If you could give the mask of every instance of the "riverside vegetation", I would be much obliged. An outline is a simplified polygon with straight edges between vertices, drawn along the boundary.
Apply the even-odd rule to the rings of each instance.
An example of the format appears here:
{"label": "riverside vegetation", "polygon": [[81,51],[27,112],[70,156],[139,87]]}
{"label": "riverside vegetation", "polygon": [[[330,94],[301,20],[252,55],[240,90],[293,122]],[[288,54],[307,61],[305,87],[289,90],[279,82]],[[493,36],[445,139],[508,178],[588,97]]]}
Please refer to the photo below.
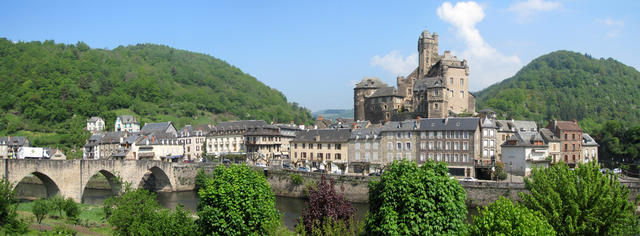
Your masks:
{"label": "riverside vegetation", "polygon": [[[90,208],[80,205],[80,214],[68,207],[76,204],[60,198],[47,200],[40,200],[18,206],[11,185],[5,181],[1,190],[1,232],[8,234],[26,234],[52,233],[73,234],[78,225],[88,218],[87,212],[92,212],[94,219],[98,217],[107,224],[90,228],[96,232],[119,235],[153,235],[160,231],[164,235],[401,235],[409,234],[426,235],[452,234],[471,235],[638,235],[640,227],[640,219],[635,213],[638,202],[628,202],[629,190],[619,183],[615,175],[611,173],[601,173],[595,163],[580,164],[573,170],[561,163],[548,168],[534,169],[530,179],[526,179],[525,186],[529,193],[519,193],[522,200],[518,202],[503,198],[483,208],[478,215],[473,217],[473,222],[466,222],[465,193],[459,182],[448,177],[445,164],[430,161],[419,167],[415,162],[404,160],[393,162],[381,176],[370,183],[370,212],[362,223],[353,219],[353,208],[333,184],[332,180],[324,177],[309,189],[309,195],[295,231],[291,232],[281,224],[280,215],[275,207],[274,196],[264,175],[245,165],[220,166],[211,174],[198,174],[200,200],[196,216],[179,206],[174,210],[162,209],[155,200],[154,194],[142,189],[133,189],[126,184],[121,193],[107,200],[102,208]],[[41,232],[40,222],[51,225],[51,219],[59,219],[46,232]],[[32,219],[26,214],[18,214],[16,210],[36,215]],[[44,211],[49,218],[42,217]]]}

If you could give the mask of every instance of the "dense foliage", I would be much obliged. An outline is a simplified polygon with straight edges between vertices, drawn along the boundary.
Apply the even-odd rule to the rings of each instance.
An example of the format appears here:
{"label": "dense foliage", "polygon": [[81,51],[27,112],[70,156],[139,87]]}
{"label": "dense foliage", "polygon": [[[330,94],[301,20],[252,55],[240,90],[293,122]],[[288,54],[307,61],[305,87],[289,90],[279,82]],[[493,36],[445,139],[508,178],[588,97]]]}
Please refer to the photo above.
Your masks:
{"label": "dense foliage", "polygon": [[370,210],[366,220],[366,230],[368,234],[375,235],[426,235],[455,234],[464,232],[466,228],[465,223],[467,215],[467,211],[465,203],[466,193],[458,181],[447,176],[448,170],[445,164],[428,161],[420,167],[414,162],[403,160],[393,162],[382,175],[379,180],[372,180],[369,185],[369,192]]}
{"label": "dense foliage", "polygon": [[50,201],[46,199],[39,199],[35,201],[34,202],[32,212],[36,218],[36,219],[39,225],[45,217],[52,208]]}
{"label": "dense foliage", "polygon": [[22,234],[26,232],[28,228],[28,226],[25,222],[18,218],[18,215],[16,211],[18,201],[15,194],[15,190],[13,184],[3,178],[0,182],[0,233],[5,234],[11,235]]}
{"label": "dense foliage", "polygon": [[[621,122],[616,120],[605,122],[602,126],[595,131],[593,135],[600,145],[598,150],[600,158],[600,161],[624,163],[640,162],[640,123],[629,127],[625,125]],[[615,165],[617,163],[610,163]],[[635,172],[638,170],[631,170]]]}
{"label": "dense foliage", "polygon": [[564,120],[582,120],[581,125],[589,131],[592,125],[610,120],[619,120],[627,122],[636,122],[640,121],[640,77],[640,72],[613,59],[595,59],[590,56],[568,51],[557,51],[537,58],[524,67],[512,77],[476,93],[478,109],[490,107],[496,111],[501,118],[528,119],[543,123],[553,118]]}
{"label": "dense foliage", "polygon": [[170,211],[161,207],[157,201],[155,195],[144,189],[138,189],[134,190],[130,186],[126,186],[124,191],[121,195],[110,198],[105,201],[104,206],[105,212],[108,217],[108,222],[115,227],[114,232],[119,235],[158,235],[159,231],[164,235],[195,235],[197,227],[189,212],[180,206],[174,211]]}
{"label": "dense foliage", "polygon": [[532,211],[521,205],[512,203],[511,200],[501,197],[495,202],[485,207],[478,215],[474,217],[474,223],[471,227],[471,234],[479,236],[492,235],[519,235],[523,236],[528,235],[532,236],[541,235],[555,235],[555,232],[543,216],[538,212]]}
{"label": "dense foliage", "polygon": [[232,164],[228,167],[220,165],[215,168],[212,178],[208,178],[198,192],[200,200],[198,207],[198,222],[200,233],[207,235],[264,235],[280,227],[280,216],[275,206],[275,198],[270,186],[264,176],[245,165]]}
{"label": "dense foliage", "polygon": [[315,231],[319,231],[319,235],[325,235],[329,232],[323,232],[323,226],[326,224],[335,224],[341,221],[348,229],[350,221],[354,215],[355,209],[350,202],[345,199],[343,195],[336,192],[333,180],[327,181],[324,174],[316,187],[309,190],[309,196],[302,213],[302,221],[298,223],[304,224],[306,232],[310,234]]}
{"label": "dense foliage", "polygon": [[610,173],[604,174],[600,172],[597,164],[592,162],[588,164],[580,164],[573,170],[563,163],[557,164],[549,168],[534,169],[531,174],[531,178],[525,178],[525,187],[530,193],[519,193],[523,205],[532,210],[540,212],[553,227],[559,235],[631,235],[638,234],[640,227],[637,216],[634,215],[635,207],[633,203],[629,201],[629,190],[618,182],[616,176]]}
{"label": "dense foliage", "polygon": [[[112,129],[116,116],[122,114],[136,114],[140,122],[163,121],[171,120],[179,127],[187,123],[197,124],[210,123],[214,120],[237,119],[263,119],[269,121],[311,123],[310,112],[294,103],[289,103],[282,93],[265,85],[253,77],[223,61],[210,56],[153,44],[140,44],[133,46],[121,46],[112,50],[90,49],[85,43],[79,42],[75,45],[56,44],[52,41],[15,42],[0,37],[0,135],[21,134],[32,136],[37,146],[58,145],[69,147],[83,145],[88,134],[82,131],[88,116],[100,116],[106,119],[107,127]],[[22,130],[37,132],[18,133]],[[51,134],[45,138],[42,133]]]}

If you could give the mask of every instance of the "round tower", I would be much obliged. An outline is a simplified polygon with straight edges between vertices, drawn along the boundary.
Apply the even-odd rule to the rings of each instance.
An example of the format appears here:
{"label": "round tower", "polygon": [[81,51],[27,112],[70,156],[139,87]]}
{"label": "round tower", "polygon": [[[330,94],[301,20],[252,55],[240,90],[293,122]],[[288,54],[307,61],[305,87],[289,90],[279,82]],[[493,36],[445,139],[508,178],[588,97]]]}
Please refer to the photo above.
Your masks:
{"label": "round tower", "polygon": [[424,77],[428,72],[431,67],[437,62],[438,56],[438,36],[435,32],[431,34],[425,29],[420,36],[418,42],[419,59],[418,70],[418,79]]}
{"label": "round tower", "polygon": [[369,96],[375,92],[379,88],[383,87],[387,87],[387,85],[377,78],[369,78],[365,77],[361,82],[357,83],[354,89],[354,121],[366,120],[365,113],[365,98]]}

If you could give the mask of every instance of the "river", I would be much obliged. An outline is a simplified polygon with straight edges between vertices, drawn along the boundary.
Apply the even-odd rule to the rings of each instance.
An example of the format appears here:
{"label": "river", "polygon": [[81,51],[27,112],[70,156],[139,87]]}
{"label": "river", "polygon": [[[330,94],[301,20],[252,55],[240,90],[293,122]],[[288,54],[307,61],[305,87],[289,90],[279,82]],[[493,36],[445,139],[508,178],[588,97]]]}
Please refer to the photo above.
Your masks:
{"label": "river", "polygon": [[[285,197],[280,197],[276,196],[276,207],[283,216],[282,221],[289,229],[293,230],[302,211],[305,206],[304,199]],[[178,204],[182,204],[186,208],[194,212],[196,211],[199,200],[196,191],[187,191],[183,192],[161,192],[157,193],[157,197],[160,204],[165,208],[174,209]],[[41,198],[46,196],[46,191],[44,185],[40,184],[27,183],[21,182],[16,188],[18,197],[24,199],[34,199]],[[86,188],[84,194],[83,199],[83,203],[93,205],[102,205],[105,199],[112,195],[111,190],[97,189],[92,189]],[[369,204],[365,203],[352,203],[356,211],[356,220],[363,220],[368,210]]]}

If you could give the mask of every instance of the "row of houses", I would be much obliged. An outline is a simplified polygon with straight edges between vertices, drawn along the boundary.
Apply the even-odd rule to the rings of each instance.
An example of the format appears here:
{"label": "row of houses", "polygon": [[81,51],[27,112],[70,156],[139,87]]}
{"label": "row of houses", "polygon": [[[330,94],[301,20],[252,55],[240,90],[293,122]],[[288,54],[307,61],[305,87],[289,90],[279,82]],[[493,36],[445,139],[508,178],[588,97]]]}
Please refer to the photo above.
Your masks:
{"label": "row of houses", "polygon": [[0,137],[0,158],[5,159],[14,159],[18,158],[22,159],[26,158],[51,159],[66,159],[66,155],[61,150],[57,148],[47,147],[31,147],[31,141],[27,137],[21,136],[9,136],[5,137]]}

